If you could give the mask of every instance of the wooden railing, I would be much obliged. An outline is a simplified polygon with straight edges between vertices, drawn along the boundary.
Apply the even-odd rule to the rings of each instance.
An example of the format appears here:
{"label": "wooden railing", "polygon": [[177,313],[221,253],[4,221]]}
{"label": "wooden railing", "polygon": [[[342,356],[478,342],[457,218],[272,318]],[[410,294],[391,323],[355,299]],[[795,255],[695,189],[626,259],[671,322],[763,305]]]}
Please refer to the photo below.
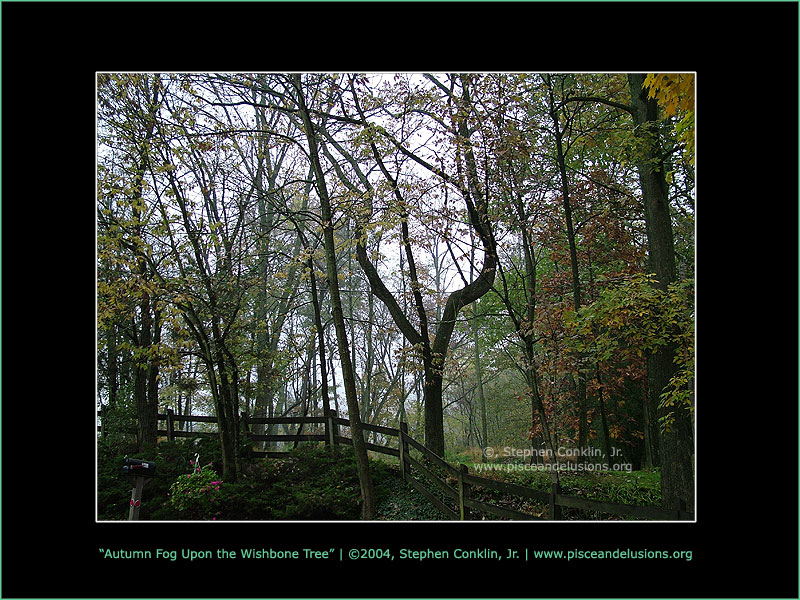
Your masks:
{"label": "wooden railing", "polygon": [[[397,439],[397,447],[366,442],[366,448],[371,451],[397,457],[399,461],[402,478],[430,502],[447,518],[453,520],[472,520],[476,511],[511,520],[563,520],[561,507],[650,520],[695,520],[692,512],[592,500],[562,494],[558,478],[553,474],[551,488],[549,492],[471,474],[466,465],[453,466],[409,435],[407,423],[401,422],[399,429],[362,423],[361,427],[366,432]],[[349,427],[349,420],[336,416],[335,411],[326,417],[252,417],[243,412],[239,419],[244,433],[251,442],[323,442],[329,445],[352,445],[352,438],[340,435],[339,427]],[[547,506],[544,517],[480,501],[474,498],[475,487],[493,490],[513,497],[536,501]],[[166,414],[158,414],[158,419],[166,423],[165,429],[159,429],[157,434],[171,440],[182,437],[217,436],[216,432],[189,432],[174,428],[176,423],[186,422],[217,423],[216,417],[176,415],[168,408]],[[324,433],[299,433],[253,434],[250,426],[258,424],[269,425],[298,425],[298,429],[304,425],[324,425]],[[280,458],[289,452],[272,450],[263,451],[252,450],[253,457]],[[102,421],[97,430],[103,431]],[[422,483],[427,482],[431,489]]]}
{"label": "wooden railing", "polygon": [[[401,423],[400,436],[402,441],[400,445],[401,469],[404,479],[437,507],[441,513],[453,520],[471,520],[473,510],[512,520],[562,520],[562,507],[598,512],[618,516],[655,520],[694,520],[694,513],[678,510],[666,510],[661,508],[596,501],[562,494],[558,478],[553,475],[550,491],[538,490],[524,486],[470,474],[467,465],[453,466],[408,435],[405,423]],[[545,517],[479,501],[473,497],[475,488],[483,488],[501,492],[506,495],[536,501],[548,506]],[[413,468],[440,491],[443,497],[452,501],[451,506],[432,493],[411,474],[409,467]],[[422,462],[410,455],[409,448],[418,451],[423,457]],[[434,469],[444,473],[444,478],[434,473]],[[447,481],[454,481],[454,485]]]}

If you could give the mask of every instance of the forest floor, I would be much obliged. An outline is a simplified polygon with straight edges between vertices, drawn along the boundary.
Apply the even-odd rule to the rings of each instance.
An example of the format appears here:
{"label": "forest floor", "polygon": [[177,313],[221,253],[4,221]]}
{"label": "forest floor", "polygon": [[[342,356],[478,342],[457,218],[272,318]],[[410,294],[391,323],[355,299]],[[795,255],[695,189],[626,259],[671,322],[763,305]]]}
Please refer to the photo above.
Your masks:
{"label": "forest floor", "polygon": [[402,480],[399,472],[392,469],[376,483],[376,520],[399,520],[430,521],[447,520],[444,516],[438,511],[430,501],[425,498],[409,484]]}
{"label": "forest floor", "polygon": [[[580,498],[634,505],[658,507],[661,503],[660,476],[659,471],[633,471],[629,472],[575,472],[562,473],[560,480],[562,493]],[[376,490],[378,501],[376,518],[380,520],[446,520],[431,502],[410,485],[401,479],[397,466],[383,472],[376,481]],[[540,518],[547,518],[547,506],[539,502],[512,496],[486,488],[472,487],[472,499],[493,505],[527,513]],[[513,483],[547,492],[551,490],[551,476],[549,472],[523,469],[514,471],[476,469],[473,463],[469,471],[478,476]],[[564,508],[561,515],[568,520],[620,520],[621,518],[605,514]],[[438,488],[425,482],[425,488],[454,509],[450,500],[445,498]],[[500,517],[473,511],[473,519],[496,520]]]}
{"label": "forest floor", "polygon": [[[210,499],[209,487],[177,493],[173,486],[191,471],[190,461],[200,452],[210,464],[220,465],[218,450],[212,442],[199,446],[168,442],[135,458],[155,459],[159,466],[159,474],[145,490],[140,520],[353,520],[359,518],[360,494],[352,450],[341,449],[335,457],[323,446],[297,448],[286,459],[258,459],[248,463],[239,481],[218,486]],[[635,471],[631,473],[606,473],[566,475],[561,478],[562,493],[584,498],[644,506],[658,506],[660,502],[660,477],[657,471]],[[376,521],[437,521],[446,520],[432,502],[400,477],[399,463],[372,457],[371,465],[376,497]],[[127,518],[130,498],[130,482],[118,474],[122,456],[117,451],[99,453],[98,488],[98,516],[100,520],[119,520]],[[471,493],[474,500],[546,518],[547,507],[539,502],[529,501],[481,487],[473,487]],[[525,470],[517,472],[485,471],[472,464],[469,469],[475,475],[509,482],[544,491],[550,491],[550,474]],[[445,499],[440,489],[417,476],[429,491],[455,510],[452,499]],[[609,516],[564,512],[567,519],[605,519]],[[473,519],[492,519],[499,518],[475,512]],[[449,479],[445,473],[436,473],[443,479]],[[455,480],[448,480],[452,488]]]}

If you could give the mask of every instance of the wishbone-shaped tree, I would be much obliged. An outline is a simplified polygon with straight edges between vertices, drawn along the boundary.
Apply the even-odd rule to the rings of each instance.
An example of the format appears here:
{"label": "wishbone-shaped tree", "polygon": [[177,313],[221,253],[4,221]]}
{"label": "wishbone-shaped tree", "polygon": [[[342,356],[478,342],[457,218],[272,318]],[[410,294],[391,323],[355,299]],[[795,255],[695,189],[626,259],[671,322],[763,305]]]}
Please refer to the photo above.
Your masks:
{"label": "wishbone-shaped tree", "polygon": [[[463,74],[449,77],[449,86],[430,75],[426,76],[444,101],[437,114],[432,106],[426,108],[409,96],[405,104],[405,113],[391,115],[400,119],[412,113],[421,114],[429,120],[429,124],[448,136],[453,164],[449,171],[435,164],[418,149],[412,149],[408,139],[399,139],[385,127],[372,120],[364,107],[363,92],[358,91],[356,75],[348,77],[350,107],[354,114],[339,115],[339,119],[359,126],[370,154],[372,170],[376,168],[382,178],[381,187],[388,189],[393,210],[399,223],[401,246],[408,270],[402,274],[409,280],[413,315],[406,314],[396,292],[389,289],[384,278],[370,259],[366,232],[369,222],[375,218],[373,204],[379,184],[372,181],[353,151],[346,149],[331,135],[325,135],[325,152],[344,185],[366,202],[357,213],[356,242],[357,259],[369,282],[371,292],[383,302],[408,343],[416,349],[423,366],[424,390],[425,446],[442,457],[445,449],[443,399],[444,362],[460,310],[488,292],[493,285],[497,263],[496,243],[489,214],[489,197],[482,181],[471,138],[469,120],[474,111],[471,96],[472,78]],[[415,244],[409,227],[414,203],[396,168],[394,173],[386,147],[394,153],[398,164],[400,160],[411,161],[462,200],[468,224],[481,244],[483,260],[475,278],[447,294],[440,320],[436,322],[426,305]],[[350,165],[350,172],[346,173],[334,155],[334,151]],[[426,97],[431,98],[435,95],[429,90]]]}

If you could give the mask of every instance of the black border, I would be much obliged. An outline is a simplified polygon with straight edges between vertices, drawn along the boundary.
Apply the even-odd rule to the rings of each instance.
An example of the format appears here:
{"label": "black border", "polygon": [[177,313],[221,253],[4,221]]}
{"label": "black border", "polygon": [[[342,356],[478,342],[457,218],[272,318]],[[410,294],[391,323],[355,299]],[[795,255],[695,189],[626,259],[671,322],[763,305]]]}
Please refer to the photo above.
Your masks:
{"label": "black border", "polygon": [[[797,3],[7,3],[2,4],[3,295],[2,596],[6,598],[243,597],[797,597],[797,440],[796,237],[786,229],[797,225]],[[697,524],[421,524],[409,523],[95,524],[94,449],[85,401],[94,391],[94,72],[108,70],[364,70],[641,71],[658,68],[698,71],[698,350],[699,450]],[[673,561],[481,563],[462,561],[415,563],[341,563],[130,563],[102,560],[98,548],[202,548],[277,547],[278,540],[301,547],[477,548],[510,546],[543,549],[689,549],[693,561]],[[780,317],[767,320],[795,350],[788,353],[760,334],[764,326],[749,321],[750,302],[780,307]],[[29,410],[45,416],[33,422],[48,435],[43,442],[15,424],[31,423]],[[754,250],[761,215],[772,251]],[[754,271],[778,261],[780,279],[766,274],[762,288]],[[764,424],[752,422],[753,405]]]}

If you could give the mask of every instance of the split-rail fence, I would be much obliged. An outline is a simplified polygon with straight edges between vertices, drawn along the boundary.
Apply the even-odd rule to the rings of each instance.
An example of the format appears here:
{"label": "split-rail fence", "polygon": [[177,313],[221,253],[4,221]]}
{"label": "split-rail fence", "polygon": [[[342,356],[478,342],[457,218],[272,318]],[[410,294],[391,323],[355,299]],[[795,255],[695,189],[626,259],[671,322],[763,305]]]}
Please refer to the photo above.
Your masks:
{"label": "split-rail fence", "polygon": [[[668,510],[663,508],[598,501],[562,494],[558,477],[553,472],[551,490],[545,491],[470,474],[467,465],[453,466],[409,435],[407,423],[401,422],[398,428],[361,423],[362,429],[384,439],[397,438],[396,446],[364,442],[368,450],[399,458],[401,477],[428,500],[449,520],[480,520],[479,512],[510,520],[564,520],[562,508],[576,509],[609,515],[659,521],[693,521],[694,514],[681,509]],[[240,423],[244,433],[251,442],[323,442],[331,446],[352,444],[352,439],[340,434],[340,427],[349,427],[349,420],[337,416],[334,410],[326,417],[253,417],[241,412]],[[159,421],[165,422],[166,428],[158,430],[158,435],[171,440],[181,437],[193,438],[219,435],[213,431],[186,431],[175,427],[179,423],[217,423],[217,418],[212,416],[176,415],[170,408],[165,414],[158,414]],[[547,507],[540,516],[478,500],[474,497],[476,488],[494,490],[508,496],[534,501]],[[298,425],[296,433],[252,434],[251,425]],[[254,457],[278,458],[287,456],[289,452],[272,450],[264,451],[251,450]],[[315,431],[322,429],[322,433],[300,433],[305,425],[316,426]],[[103,411],[97,411],[102,420],[97,429],[104,435]],[[422,481],[428,482],[438,493],[433,493]]]}

